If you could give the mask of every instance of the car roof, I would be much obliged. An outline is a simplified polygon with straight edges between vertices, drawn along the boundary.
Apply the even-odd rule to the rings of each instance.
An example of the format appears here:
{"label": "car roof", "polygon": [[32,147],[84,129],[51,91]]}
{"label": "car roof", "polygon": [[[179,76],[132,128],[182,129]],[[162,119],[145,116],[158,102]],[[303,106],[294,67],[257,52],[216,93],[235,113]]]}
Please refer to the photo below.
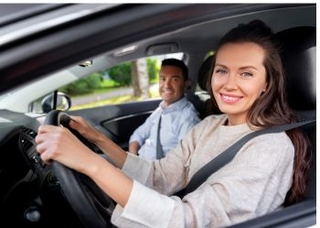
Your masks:
{"label": "car roof", "polygon": [[[21,83],[27,82],[89,59],[97,59],[93,62],[103,62],[105,66],[111,66],[121,62],[156,54],[161,54],[169,52],[183,52],[187,54],[184,60],[188,63],[192,63],[193,67],[190,71],[191,78],[196,79],[198,69],[203,61],[205,55],[216,46],[219,39],[226,31],[240,23],[244,23],[257,18],[265,21],[275,32],[292,27],[301,26],[315,26],[315,4],[207,4],[157,4],[42,4],[20,5],[14,6],[5,4],[0,13],[0,72],[2,85],[0,92],[16,87]],[[124,48],[133,48],[133,51],[121,52]]]}

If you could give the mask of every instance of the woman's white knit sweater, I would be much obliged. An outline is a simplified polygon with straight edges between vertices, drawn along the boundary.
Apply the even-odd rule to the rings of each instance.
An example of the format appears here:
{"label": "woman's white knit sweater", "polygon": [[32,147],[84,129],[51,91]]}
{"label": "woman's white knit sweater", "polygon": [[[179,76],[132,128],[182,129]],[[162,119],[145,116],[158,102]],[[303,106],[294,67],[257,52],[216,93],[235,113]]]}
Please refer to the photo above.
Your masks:
{"label": "woman's white knit sweater", "polygon": [[182,228],[223,227],[253,218],[275,210],[281,206],[291,185],[293,173],[294,149],[292,142],[284,132],[267,134],[256,137],[247,142],[232,161],[213,174],[198,189],[181,199],[171,195],[181,189],[187,184],[194,173],[236,141],[252,131],[246,124],[233,126],[223,126],[226,119],[226,115],[209,116],[194,127],[190,131],[175,149],[164,158],[157,161],[147,161],[129,153],[122,171],[134,180],[134,186],[128,202],[125,208],[117,206],[112,216],[112,221],[117,227],[132,228],[148,227],[157,228]]}

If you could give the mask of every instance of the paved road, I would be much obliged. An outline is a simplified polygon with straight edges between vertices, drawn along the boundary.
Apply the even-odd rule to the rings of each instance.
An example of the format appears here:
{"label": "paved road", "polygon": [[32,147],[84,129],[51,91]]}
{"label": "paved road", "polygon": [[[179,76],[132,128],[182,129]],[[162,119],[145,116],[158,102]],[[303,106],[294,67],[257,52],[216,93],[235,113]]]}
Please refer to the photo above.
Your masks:
{"label": "paved road", "polygon": [[[129,87],[131,88],[122,88],[105,93],[100,94],[96,94],[85,96],[76,97],[72,97],[72,105],[81,105],[86,104],[97,101],[119,96],[124,95],[132,95],[133,93],[133,88]],[[158,89],[158,84],[153,84],[155,85],[150,85],[150,90]]]}
{"label": "paved road", "polygon": [[124,95],[128,95],[133,94],[133,88],[123,88],[112,91],[100,94],[95,94],[86,96],[72,97],[72,105],[81,105],[97,101],[107,99],[118,96]]}

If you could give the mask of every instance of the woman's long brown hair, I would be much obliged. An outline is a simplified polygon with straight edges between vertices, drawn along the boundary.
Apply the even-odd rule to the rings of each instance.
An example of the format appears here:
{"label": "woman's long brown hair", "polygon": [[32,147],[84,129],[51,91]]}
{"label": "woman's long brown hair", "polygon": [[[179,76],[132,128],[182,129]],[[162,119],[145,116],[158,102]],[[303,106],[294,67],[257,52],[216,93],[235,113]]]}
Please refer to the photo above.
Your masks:
{"label": "woman's long brown hair", "polygon": [[[256,20],[246,24],[241,24],[237,27],[231,30],[221,39],[216,52],[217,53],[222,46],[228,43],[235,43],[252,42],[262,47],[265,51],[264,65],[267,73],[267,89],[254,103],[249,112],[247,118],[250,125],[263,128],[295,122],[299,120],[298,116],[290,108],[287,101],[285,75],[279,51],[279,44],[270,28],[261,21]],[[307,181],[311,163],[309,148],[309,142],[307,138],[300,129],[285,131],[290,138],[295,148],[294,167],[294,172],[291,187],[287,194],[284,204],[285,206],[293,204],[304,199],[307,191]],[[211,79],[215,62],[214,58],[210,74],[207,83],[207,87],[210,94],[213,106],[218,109],[218,106],[214,98],[211,86]]]}

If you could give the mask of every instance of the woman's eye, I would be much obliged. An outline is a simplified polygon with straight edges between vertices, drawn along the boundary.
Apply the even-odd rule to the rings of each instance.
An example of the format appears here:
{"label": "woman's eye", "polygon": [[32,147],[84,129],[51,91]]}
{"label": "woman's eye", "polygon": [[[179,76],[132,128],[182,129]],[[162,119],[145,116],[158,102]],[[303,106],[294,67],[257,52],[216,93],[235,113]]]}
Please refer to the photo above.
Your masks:
{"label": "woman's eye", "polygon": [[220,69],[216,69],[215,72],[217,74],[223,74],[227,73],[226,70]]}
{"label": "woman's eye", "polygon": [[245,72],[241,73],[241,76],[245,77],[249,77],[253,76],[253,74],[248,72]]}

